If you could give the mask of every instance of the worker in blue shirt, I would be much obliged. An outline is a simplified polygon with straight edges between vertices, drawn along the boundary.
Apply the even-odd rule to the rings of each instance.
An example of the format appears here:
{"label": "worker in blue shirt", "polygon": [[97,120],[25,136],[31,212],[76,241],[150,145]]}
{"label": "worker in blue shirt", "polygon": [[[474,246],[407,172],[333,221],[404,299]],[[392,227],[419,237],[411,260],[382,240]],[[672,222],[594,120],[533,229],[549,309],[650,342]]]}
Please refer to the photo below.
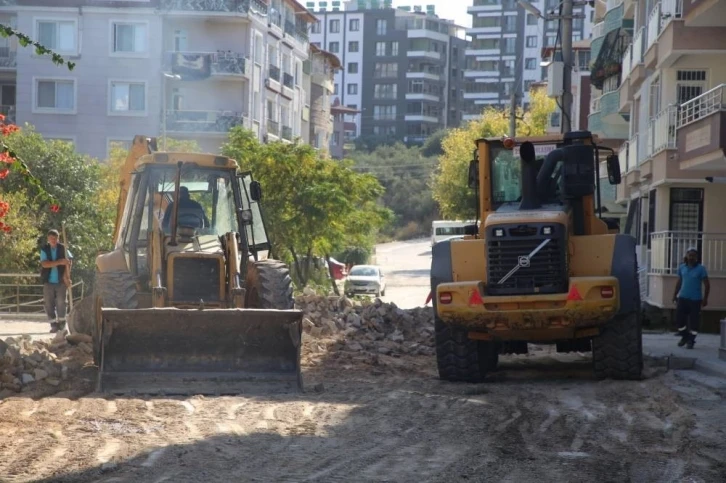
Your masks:
{"label": "worker in blue shirt", "polygon": [[44,307],[51,326],[50,332],[54,333],[65,329],[66,320],[66,301],[67,287],[71,285],[70,276],[70,270],[72,258],[72,253],[62,244],[58,242],[59,234],[57,230],[50,230],[47,235],[47,244],[41,247],[40,256],[41,270],[40,274],[43,286]]}
{"label": "worker in blue shirt", "polygon": [[[689,349],[693,349],[699,327],[701,308],[707,306],[710,289],[710,284],[706,268],[699,262],[699,254],[696,248],[689,248],[683,263],[678,267],[678,279],[673,300],[676,307],[676,320],[678,327],[677,336],[682,336],[677,346],[681,347],[685,345]],[[705,295],[702,291],[702,283],[705,288]]]}

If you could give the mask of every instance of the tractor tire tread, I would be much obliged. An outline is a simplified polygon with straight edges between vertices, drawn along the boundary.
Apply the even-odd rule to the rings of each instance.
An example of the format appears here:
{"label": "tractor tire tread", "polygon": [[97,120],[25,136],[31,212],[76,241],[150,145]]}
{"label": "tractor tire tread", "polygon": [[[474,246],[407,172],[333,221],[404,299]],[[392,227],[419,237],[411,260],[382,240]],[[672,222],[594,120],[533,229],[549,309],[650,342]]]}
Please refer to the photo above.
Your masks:
{"label": "tractor tire tread", "polygon": [[252,263],[250,269],[253,273],[252,279],[258,294],[260,307],[250,307],[254,308],[284,310],[294,309],[294,302],[292,281],[290,274],[289,267],[281,261],[268,259],[259,261]]}
{"label": "tractor tire tread", "polygon": [[483,381],[488,373],[496,368],[498,360],[498,353],[493,342],[472,340],[468,338],[465,330],[449,326],[436,319],[435,324],[436,353],[438,370],[440,378],[447,381],[478,383]]}

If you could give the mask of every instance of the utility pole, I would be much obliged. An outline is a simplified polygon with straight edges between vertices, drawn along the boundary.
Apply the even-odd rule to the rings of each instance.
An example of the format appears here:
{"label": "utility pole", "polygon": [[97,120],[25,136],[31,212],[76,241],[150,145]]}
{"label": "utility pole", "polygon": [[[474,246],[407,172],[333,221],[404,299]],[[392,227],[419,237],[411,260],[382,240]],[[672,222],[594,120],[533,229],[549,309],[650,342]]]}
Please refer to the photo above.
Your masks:
{"label": "utility pole", "polygon": [[562,5],[562,16],[560,17],[561,27],[561,32],[562,58],[564,66],[563,78],[562,111],[562,116],[561,131],[564,135],[572,130],[571,118],[573,97],[572,94],[572,79],[573,53],[572,41],[573,13],[573,0],[563,0]]}
{"label": "utility pole", "polygon": [[516,88],[517,87],[513,86],[510,98],[509,126],[509,137],[514,138],[516,137],[516,109],[517,105],[516,102],[517,98],[516,93]]}

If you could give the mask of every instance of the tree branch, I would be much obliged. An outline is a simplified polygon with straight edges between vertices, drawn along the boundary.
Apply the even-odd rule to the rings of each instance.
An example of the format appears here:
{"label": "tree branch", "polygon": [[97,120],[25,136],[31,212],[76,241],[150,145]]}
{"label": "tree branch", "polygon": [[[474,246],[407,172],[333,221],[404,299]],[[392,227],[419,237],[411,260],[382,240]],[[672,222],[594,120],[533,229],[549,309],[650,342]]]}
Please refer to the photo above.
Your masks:
{"label": "tree branch", "polygon": [[59,65],[64,65],[71,71],[75,68],[75,63],[67,61],[59,54],[47,48],[41,44],[33,40],[28,36],[6,25],[0,24],[0,35],[5,38],[10,37],[17,37],[19,44],[23,47],[31,46],[35,47],[36,54],[40,56],[45,55],[50,55],[54,64]]}

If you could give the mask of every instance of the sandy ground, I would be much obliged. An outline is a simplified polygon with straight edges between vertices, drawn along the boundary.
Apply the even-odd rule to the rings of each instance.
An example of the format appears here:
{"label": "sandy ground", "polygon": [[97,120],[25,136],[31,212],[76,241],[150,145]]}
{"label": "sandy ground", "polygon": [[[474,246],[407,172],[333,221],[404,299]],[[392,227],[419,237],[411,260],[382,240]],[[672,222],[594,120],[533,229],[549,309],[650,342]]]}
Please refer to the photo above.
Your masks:
{"label": "sandy ground", "polygon": [[88,382],[47,398],[32,393],[0,401],[0,481],[196,482],[200,481],[317,482],[443,482],[448,481],[557,482],[718,482],[726,480],[726,414],[721,393],[687,381],[675,374],[649,369],[650,378],[636,382],[592,381],[588,357],[541,354],[528,357],[503,357],[503,367],[492,382],[479,385],[445,383],[436,379],[432,358],[418,357],[373,365],[354,364],[339,354],[326,360],[308,360],[305,370],[307,393],[269,397],[113,398],[89,392],[93,369],[87,369]]}
{"label": "sandy ground", "polygon": [[430,239],[423,239],[401,242],[395,242],[376,245],[376,262],[382,269],[387,280],[386,296],[381,298],[384,302],[393,302],[401,308],[406,309],[423,306],[430,291],[430,281],[429,276],[431,261],[431,252]]}

